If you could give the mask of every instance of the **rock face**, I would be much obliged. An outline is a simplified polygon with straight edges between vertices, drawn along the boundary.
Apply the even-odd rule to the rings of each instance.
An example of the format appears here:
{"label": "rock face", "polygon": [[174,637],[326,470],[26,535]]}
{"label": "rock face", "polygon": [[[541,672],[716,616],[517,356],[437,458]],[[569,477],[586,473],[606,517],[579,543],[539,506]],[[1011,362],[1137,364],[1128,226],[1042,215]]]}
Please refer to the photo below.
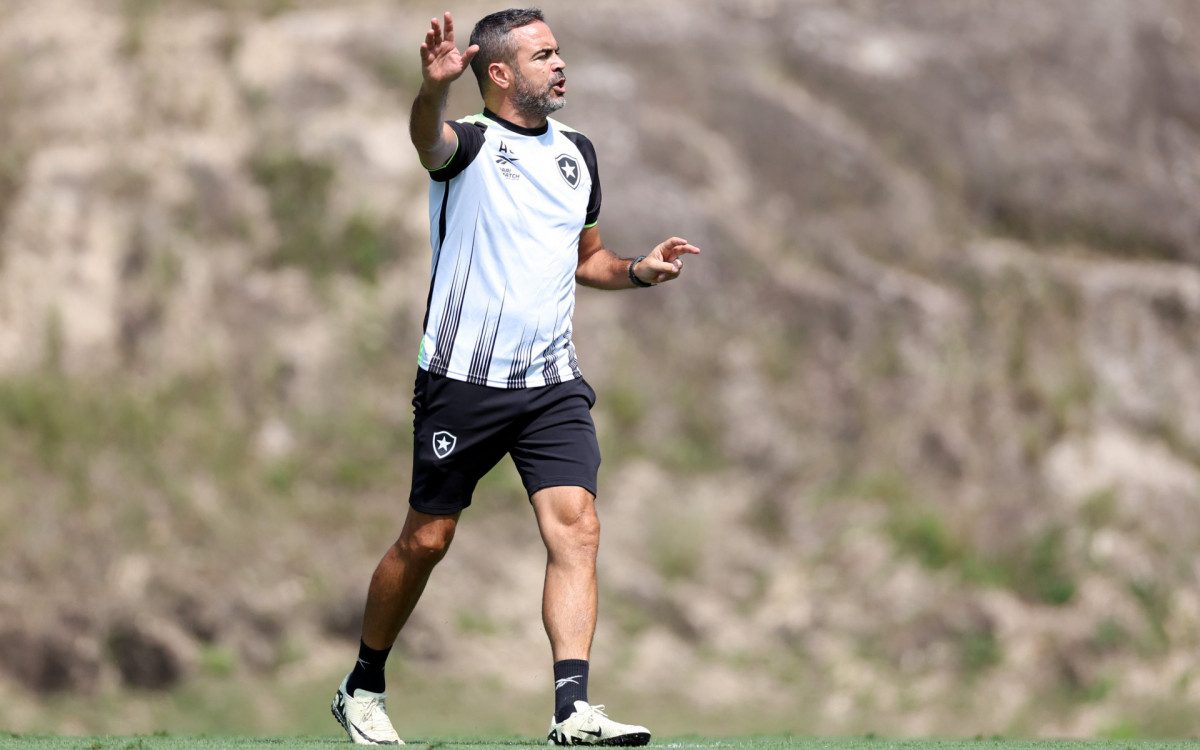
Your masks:
{"label": "rock face", "polygon": [[[602,484],[604,622],[596,640],[597,665],[633,696],[675,691],[700,713],[754,705],[796,732],[1196,734],[1196,637],[1200,626],[1200,169],[1200,7],[1186,0],[664,2],[650,6],[617,1],[544,5],[569,65],[570,105],[561,116],[597,143],[605,196],[601,227],[607,245],[627,257],[674,233],[704,248],[677,284],[641,293],[581,293],[575,326],[582,367],[601,395],[595,412],[606,457]],[[402,519],[407,478],[409,387],[429,280],[426,180],[406,140],[407,108],[420,81],[415,50],[428,20],[397,3],[46,0],[13,5],[0,21],[0,627],[0,692],[171,688],[199,674],[269,674],[304,657],[295,643],[355,643],[365,579]],[[545,651],[536,612],[544,557],[518,483],[503,470],[488,478],[397,652],[445,674],[502,675],[514,691],[539,692],[549,678],[533,669],[513,677],[509,659]],[[450,102],[453,117],[478,110],[473,81],[459,82]],[[454,8],[461,34],[490,7]]]}

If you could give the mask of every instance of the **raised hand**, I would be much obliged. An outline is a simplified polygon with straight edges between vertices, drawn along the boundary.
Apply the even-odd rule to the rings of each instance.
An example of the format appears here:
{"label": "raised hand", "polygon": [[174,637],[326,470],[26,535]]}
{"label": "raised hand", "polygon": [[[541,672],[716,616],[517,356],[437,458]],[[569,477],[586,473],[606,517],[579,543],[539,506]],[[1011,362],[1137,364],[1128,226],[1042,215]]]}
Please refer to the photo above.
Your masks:
{"label": "raised hand", "polygon": [[478,45],[472,45],[460,53],[455,44],[453,23],[451,13],[447,11],[444,16],[444,33],[436,18],[431,20],[431,28],[426,34],[424,43],[420,47],[423,79],[427,84],[437,87],[446,86],[461,76],[479,49]]}

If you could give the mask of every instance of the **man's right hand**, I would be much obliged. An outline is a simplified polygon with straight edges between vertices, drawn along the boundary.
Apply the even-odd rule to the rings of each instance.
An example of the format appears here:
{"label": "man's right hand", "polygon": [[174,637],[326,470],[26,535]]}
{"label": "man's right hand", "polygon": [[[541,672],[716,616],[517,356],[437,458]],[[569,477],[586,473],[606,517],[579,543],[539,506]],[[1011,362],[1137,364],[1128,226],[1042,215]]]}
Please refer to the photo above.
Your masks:
{"label": "man's right hand", "polygon": [[451,13],[447,11],[444,16],[444,34],[441,26],[436,18],[431,20],[431,28],[426,34],[425,40],[420,49],[423,79],[426,87],[437,89],[445,87],[462,75],[479,49],[478,45],[472,45],[460,53],[456,47],[454,40],[454,31]]}
{"label": "man's right hand", "polygon": [[415,99],[410,119],[410,137],[417,150],[422,165],[431,170],[444,165],[453,155],[457,146],[457,137],[451,127],[443,121],[450,84],[464,72],[479,49],[478,45],[472,45],[460,54],[454,43],[454,32],[451,14],[447,12],[444,17],[444,33],[436,18],[431,20],[431,26],[420,49],[422,66],[423,84]]}

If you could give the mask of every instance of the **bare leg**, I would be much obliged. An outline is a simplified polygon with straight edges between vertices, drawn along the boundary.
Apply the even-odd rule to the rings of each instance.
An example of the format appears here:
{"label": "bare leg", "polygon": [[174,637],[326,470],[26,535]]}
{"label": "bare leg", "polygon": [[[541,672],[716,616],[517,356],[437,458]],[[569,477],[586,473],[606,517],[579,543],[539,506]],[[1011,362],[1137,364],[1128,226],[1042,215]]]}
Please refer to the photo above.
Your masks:
{"label": "bare leg", "polygon": [[429,515],[410,508],[401,534],[379,563],[371,579],[364,616],[362,638],[368,647],[381,650],[390,648],[414,609],[436,564],[443,558],[453,537],[459,515]]}
{"label": "bare leg", "polygon": [[566,486],[542,489],[531,498],[548,555],[542,609],[543,622],[551,644],[554,662],[569,659],[588,660],[597,619],[598,608],[596,566],[600,528],[592,494],[583,488]]}

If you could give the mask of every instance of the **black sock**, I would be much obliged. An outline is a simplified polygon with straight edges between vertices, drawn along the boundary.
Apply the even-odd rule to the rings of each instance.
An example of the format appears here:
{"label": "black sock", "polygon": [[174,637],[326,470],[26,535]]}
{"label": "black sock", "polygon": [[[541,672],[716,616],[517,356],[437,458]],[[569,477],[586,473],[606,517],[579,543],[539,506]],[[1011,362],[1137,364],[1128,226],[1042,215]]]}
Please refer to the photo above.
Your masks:
{"label": "black sock", "polygon": [[588,660],[561,660],[554,664],[555,690],[555,721],[560,722],[566,719],[575,711],[574,702],[578,700],[587,702],[587,692],[589,665]]}
{"label": "black sock", "polygon": [[358,660],[347,682],[347,692],[351,697],[360,688],[372,693],[383,693],[385,689],[385,677],[384,668],[391,648],[380,650],[372,649],[360,640],[360,647]]}

